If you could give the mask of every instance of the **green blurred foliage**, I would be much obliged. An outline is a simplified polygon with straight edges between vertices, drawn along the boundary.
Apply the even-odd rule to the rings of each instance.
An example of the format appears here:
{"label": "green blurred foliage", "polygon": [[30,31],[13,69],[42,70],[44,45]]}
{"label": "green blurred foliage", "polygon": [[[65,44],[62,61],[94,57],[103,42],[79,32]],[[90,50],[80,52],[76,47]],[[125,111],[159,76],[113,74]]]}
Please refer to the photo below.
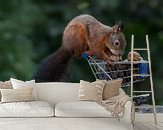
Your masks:
{"label": "green blurred foliage", "polygon": [[[163,79],[163,58],[162,54],[163,46],[163,0],[93,0],[25,0],[1,0],[0,3],[0,80],[8,80],[11,76],[19,79],[26,80],[31,79],[32,75],[36,70],[42,59],[46,57],[50,54],[56,51],[60,46],[62,42],[62,34],[67,23],[74,17],[80,14],[86,13],[92,15],[105,24],[111,26],[113,26],[117,20],[122,20],[125,26],[124,32],[128,43],[126,50],[125,58],[127,53],[130,51],[130,44],[131,34],[135,34],[135,45],[138,47],[143,47],[145,44],[145,35],[148,34],[150,39],[150,43],[153,75],[156,98],[157,104],[163,104],[163,95],[162,97],[163,89],[162,85]],[[73,58],[69,68],[70,77],[69,81],[73,82],[77,82],[81,79],[92,81],[94,80],[93,74],[92,74],[88,64],[85,60]]]}

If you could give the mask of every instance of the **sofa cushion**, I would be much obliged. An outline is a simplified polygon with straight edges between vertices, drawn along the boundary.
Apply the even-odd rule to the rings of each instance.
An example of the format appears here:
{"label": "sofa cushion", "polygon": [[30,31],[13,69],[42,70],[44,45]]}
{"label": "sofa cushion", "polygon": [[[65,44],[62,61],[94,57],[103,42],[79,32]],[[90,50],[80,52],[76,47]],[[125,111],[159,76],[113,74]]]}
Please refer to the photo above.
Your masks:
{"label": "sofa cushion", "polygon": [[34,99],[32,95],[33,88],[27,88],[25,89],[1,89],[0,88],[2,97],[1,101],[2,103],[11,102],[18,102],[29,101],[33,101]]}
{"label": "sofa cushion", "polygon": [[100,101],[102,100],[102,96],[104,85],[105,87],[106,81],[104,80],[98,80],[94,82],[91,83],[86,81],[81,80],[80,83],[79,94],[79,98],[77,99],[82,100],[96,101]]}
{"label": "sofa cushion", "polygon": [[103,99],[106,100],[110,98],[118,95],[119,93],[119,88],[121,87],[122,79],[119,78],[119,79],[112,80],[108,80],[104,88],[103,93]]}
{"label": "sofa cushion", "polygon": [[54,112],[53,108],[48,102],[44,101],[35,101],[31,102],[21,102],[5,103],[1,103],[0,106],[0,117],[49,117],[54,116]]}
{"label": "sofa cushion", "polygon": [[26,82],[23,81],[11,78],[10,79],[11,83],[13,87],[13,89],[23,89],[28,87],[33,88],[33,90],[32,94],[35,100],[37,100],[37,96],[36,87],[35,80],[25,81]]}
{"label": "sofa cushion", "polygon": [[55,116],[60,117],[112,117],[112,116],[110,112],[105,110],[105,108],[101,106],[97,103],[92,101],[74,101],[70,102],[60,102],[56,104],[55,109]]}

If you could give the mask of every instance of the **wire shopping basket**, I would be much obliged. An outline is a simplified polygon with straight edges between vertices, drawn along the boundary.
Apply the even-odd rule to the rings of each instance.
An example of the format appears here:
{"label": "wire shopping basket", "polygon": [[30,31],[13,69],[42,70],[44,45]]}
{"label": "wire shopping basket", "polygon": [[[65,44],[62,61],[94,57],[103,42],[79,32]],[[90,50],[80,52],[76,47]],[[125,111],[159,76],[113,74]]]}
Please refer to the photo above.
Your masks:
{"label": "wire shopping basket", "polygon": [[[84,53],[82,54],[82,58],[87,60],[92,71],[96,79],[100,79],[103,80],[103,79],[107,80],[111,80],[119,78],[123,78],[122,87],[130,86],[131,82],[131,62],[129,61],[121,61],[115,62],[113,63],[114,67],[114,68],[110,69],[108,63],[104,61],[93,56],[88,56],[86,55],[88,54]],[[140,61],[134,61],[133,66],[133,72],[135,76],[133,77],[133,81],[134,83],[142,81],[146,79],[147,77],[147,76],[143,76],[148,74],[149,74],[149,69],[148,62],[144,60]],[[141,76],[138,74],[144,74]],[[138,75],[136,75],[137,73]]]}

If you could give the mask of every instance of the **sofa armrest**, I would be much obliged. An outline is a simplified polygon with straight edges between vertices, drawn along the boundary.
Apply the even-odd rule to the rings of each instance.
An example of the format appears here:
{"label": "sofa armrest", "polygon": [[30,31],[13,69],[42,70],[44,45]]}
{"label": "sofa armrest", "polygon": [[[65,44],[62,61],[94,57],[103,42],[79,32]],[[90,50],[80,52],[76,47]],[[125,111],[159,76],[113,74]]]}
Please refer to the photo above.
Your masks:
{"label": "sofa armrest", "polygon": [[[123,115],[122,120],[125,120],[131,123],[132,119],[132,101],[127,101],[125,105],[124,117]],[[122,94],[126,94],[122,88],[119,89],[119,94],[121,95]]]}
{"label": "sofa armrest", "polygon": [[127,101],[125,105],[124,117],[123,115],[122,120],[126,122],[131,123],[131,122],[132,118],[131,120],[132,115],[131,117],[132,111],[132,102],[131,101]]}
{"label": "sofa armrest", "polygon": [[132,102],[131,101],[127,101],[125,105],[125,107],[124,116],[120,119],[119,124],[120,125],[127,127],[126,128],[126,130],[129,129],[133,129],[132,118]]}

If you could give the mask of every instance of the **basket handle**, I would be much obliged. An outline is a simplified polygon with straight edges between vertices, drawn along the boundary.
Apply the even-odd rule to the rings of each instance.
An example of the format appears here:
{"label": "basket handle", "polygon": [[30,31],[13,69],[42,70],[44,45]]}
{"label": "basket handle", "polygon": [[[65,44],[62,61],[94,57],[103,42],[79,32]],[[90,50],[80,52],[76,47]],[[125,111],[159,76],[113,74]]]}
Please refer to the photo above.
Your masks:
{"label": "basket handle", "polygon": [[81,56],[83,59],[87,59],[88,56],[86,52],[83,52]]}

